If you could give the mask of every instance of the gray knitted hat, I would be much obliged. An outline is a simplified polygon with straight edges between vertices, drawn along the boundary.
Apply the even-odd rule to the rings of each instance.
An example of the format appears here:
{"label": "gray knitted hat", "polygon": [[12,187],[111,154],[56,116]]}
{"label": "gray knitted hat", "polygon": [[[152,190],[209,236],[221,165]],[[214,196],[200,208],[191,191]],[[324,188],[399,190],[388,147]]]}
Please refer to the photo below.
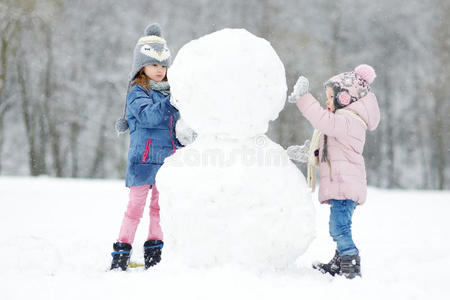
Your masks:
{"label": "gray knitted hat", "polygon": [[133,80],[142,67],[149,65],[155,64],[165,66],[169,66],[171,62],[171,55],[170,51],[167,46],[166,40],[162,38],[161,29],[158,24],[154,23],[147,26],[144,33],[146,35],[139,39],[135,47],[132,68],[131,72],[129,76],[129,83]]}

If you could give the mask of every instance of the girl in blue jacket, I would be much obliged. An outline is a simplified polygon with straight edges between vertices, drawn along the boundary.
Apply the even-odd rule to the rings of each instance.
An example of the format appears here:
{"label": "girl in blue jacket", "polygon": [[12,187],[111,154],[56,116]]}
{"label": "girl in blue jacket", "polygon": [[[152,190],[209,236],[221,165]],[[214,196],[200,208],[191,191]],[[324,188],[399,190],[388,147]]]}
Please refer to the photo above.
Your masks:
{"label": "girl in blue jacket", "polygon": [[130,140],[126,178],[126,186],[130,188],[129,201],[127,209],[125,213],[117,242],[113,244],[112,260],[111,269],[127,269],[137,227],[143,214],[147,196],[150,189],[152,190],[150,208],[150,226],[147,240],[144,244],[145,269],[153,266],[161,261],[161,250],[163,246],[163,235],[160,225],[159,206],[158,201],[159,195],[155,182],[155,177],[165,158],[173,154],[180,145],[175,136],[175,124],[179,118],[179,111],[170,104],[170,90],[166,75],[167,69],[170,64],[171,56],[166,42],[161,36],[161,30],[158,24],[150,24],[145,31],[145,35],[139,39],[135,47],[132,70],[129,79],[129,89],[126,102],[126,120],[122,119],[116,124],[116,128],[120,133],[130,129]]}

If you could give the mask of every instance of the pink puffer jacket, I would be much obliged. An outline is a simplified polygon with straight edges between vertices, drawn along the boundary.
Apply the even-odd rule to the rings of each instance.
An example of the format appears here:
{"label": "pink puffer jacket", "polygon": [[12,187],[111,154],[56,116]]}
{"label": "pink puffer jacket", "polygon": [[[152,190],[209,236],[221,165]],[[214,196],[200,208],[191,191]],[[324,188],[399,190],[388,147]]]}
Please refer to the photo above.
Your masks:
{"label": "pink puffer jacket", "polygon": [[[349,199],[362,204],[366,201],[367,185],[364,159],[362,154],[365,142],[365,126],[360,120],[349,114],[337,114],[329,112],[320,106],[319,102],[309,93],[299,98],[297,105],[301,112],[312,125],[322,133],[319,144],[320,149],[319,153],[320,171],[319,201],[328,203],[330,199],[340,200]],[[375,130],[379,123],[380,119],[380,113],[377,99],[373,93],[369,93],[368,95],[349,105],[344,109],[354,112],[366,123],[369,130]],[[327,153],[331,168],[331,173],[328,162],[321,162],[323,146],[323,134],[328,135],[327,148]]]}

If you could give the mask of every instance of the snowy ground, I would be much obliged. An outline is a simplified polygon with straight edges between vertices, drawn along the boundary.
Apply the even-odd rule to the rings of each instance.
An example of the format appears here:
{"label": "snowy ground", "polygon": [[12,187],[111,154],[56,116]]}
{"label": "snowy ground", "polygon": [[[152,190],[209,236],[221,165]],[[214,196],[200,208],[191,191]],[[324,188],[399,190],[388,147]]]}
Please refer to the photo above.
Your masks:
{"label": "snowy ground", "polygon": [[[310,268],[312,260],[328,260],[335,250],[327,232],[328,206],[316,204],[317,218],[317,237],[308,250],[289,270],[258,273],[232,266],[213,269],[192,269],[182,268],[164,259],[157,267],[147,271],[136,269],[129,272],[107,272],[110,262],[111,247],[117,235],[127,200],[127,190],[120,181],[71,180],[65,179],[0,177],[0,224],[2,240],[0,250],[3,265],[0,275],[1,299],[226,299],[446,299],[450,293],[447,273],[450,266],[450,220],[447,215],[450,210],[450,192],[392,191],[369,188],[367,203],[355,211],[354,224],[354,238],[361,251],[363,277],[351,281],[340,277],[325,276]],[[142,248],[149,219],[146,211],[135,241],[134,260],[142,259]]]}

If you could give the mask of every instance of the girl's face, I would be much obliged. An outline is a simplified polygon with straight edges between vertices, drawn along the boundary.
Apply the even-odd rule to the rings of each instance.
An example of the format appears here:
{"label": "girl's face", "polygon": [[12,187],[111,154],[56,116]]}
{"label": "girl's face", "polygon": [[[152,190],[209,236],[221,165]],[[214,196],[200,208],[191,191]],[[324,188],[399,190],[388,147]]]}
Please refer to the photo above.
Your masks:
{"label": "girl's face", "polygon": [[155,82],[160,82],[165,78],[167,70],[167,68],[168,67],[155,64],[151,65],[148,65],[144,67],[144,73],[152,80],[157,81]]}
{"label": "girl's face", "polygon": [[334,92],[332,88],[327,86],[326,89],[326,93],[327,99],[326,104],[329,112],[334,112],[335,107],[334,106]]}

